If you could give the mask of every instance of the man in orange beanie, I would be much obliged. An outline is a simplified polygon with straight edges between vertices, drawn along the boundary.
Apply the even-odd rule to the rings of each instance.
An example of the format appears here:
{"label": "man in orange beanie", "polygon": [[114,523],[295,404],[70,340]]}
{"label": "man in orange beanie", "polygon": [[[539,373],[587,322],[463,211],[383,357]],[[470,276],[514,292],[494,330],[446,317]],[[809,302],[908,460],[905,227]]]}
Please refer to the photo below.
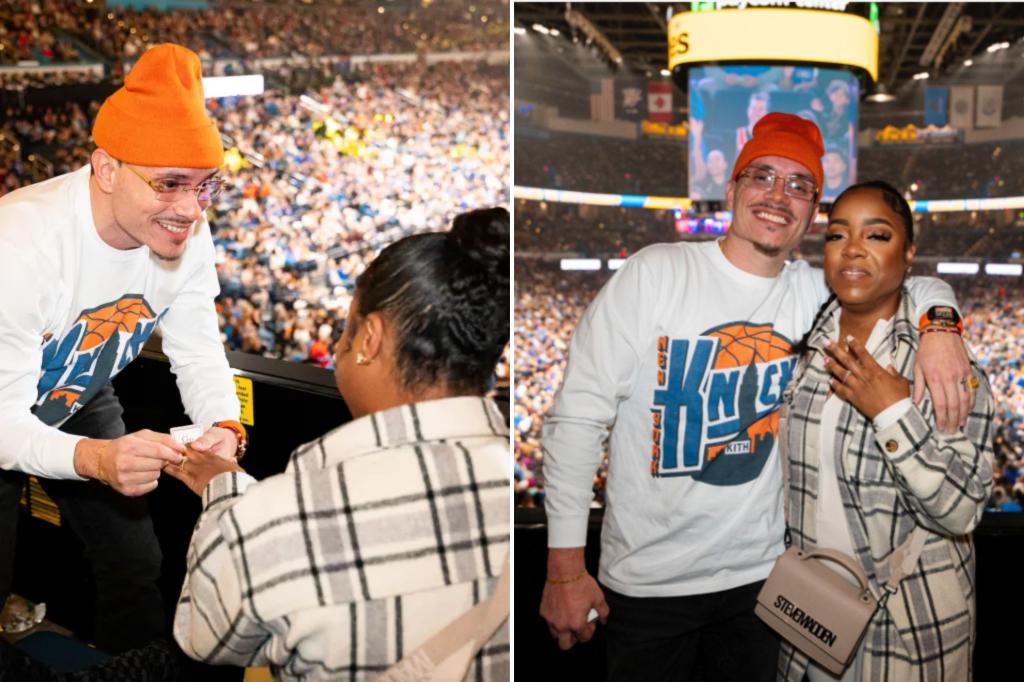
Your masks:
{"label": "man in orange beanie", "polygon": [[[753,613],[756,595],[783,548],[782,482],[777,450],[778,408],[796,361],[794,345],[809,329],[828,292],[821,272],[788,257],[816,216],[822,183],[822,138],[815,124],[791,114],[769,113],[758,121],[738,158],[725,192],[733,223],[722,240],[654,245],[629,258],[593,301],[574,332],[564,381],[544,422],[543,437],[548,543],[547,579],[540,610],[562,649],[592,638],[597,620],[605,625],[610,680],[697,679],[751,681],[775,679],[779,640]],[[952,395],[944,422],[953,427],[965,419],[974,395],[955,398],[969,369],[961,340],[953,334],[925,334],[918,357],[932,394]],[[598,581],[589,574],[583,561],[592,483],[607,441],[610,461]],[[956,305],[949,286],[937,280],[919,278],[909,281],[914,298],[925,305]]]}
{"label": "man in orange beanie", "polygon": [[93,132],[96,145],[89,167],[13,192],[0,199],[0,423],[0,595],[9,592],[19,494],[26,474],[35,474],[59,506],[64,522],[79,536],[91,561],[97,592],[96,644],[113,653],[164,635],[162,599],[157,584],[162,558],[143,495],[156,487],[163,465],[183,463],[184,446],[168,435],[145,430],[127,434],[110,380],[137,356],[148,335],[158,326],[187,412],[202,433],[190,446],[231,458],[245,446],[231,373],[221,343],[213,301],[218,292],[212,237],[204,213],[219,191],[223,152],[218,131],[205,112],[199,58],[179,45],[163,44],[148,50],[98,112]]}

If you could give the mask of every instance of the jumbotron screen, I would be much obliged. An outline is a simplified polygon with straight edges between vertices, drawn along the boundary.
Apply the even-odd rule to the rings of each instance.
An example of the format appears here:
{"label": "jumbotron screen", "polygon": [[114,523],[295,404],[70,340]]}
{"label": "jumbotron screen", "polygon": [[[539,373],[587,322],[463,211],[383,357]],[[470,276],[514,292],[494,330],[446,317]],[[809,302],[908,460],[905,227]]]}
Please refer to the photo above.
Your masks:
{"label": "jumbotron screen", "polygon": [[856,181],[857,121],[860,84],[850,72],[809,66],[730,65],[690,68],[689,73],[689,197],[695,201],[723,201],[731,168],[742,147],[751,136],[751,127],[767,113],[780,111],[797,114],[815,123],[821,131],[825,146],[822,202],[830,202],[846,187]]}

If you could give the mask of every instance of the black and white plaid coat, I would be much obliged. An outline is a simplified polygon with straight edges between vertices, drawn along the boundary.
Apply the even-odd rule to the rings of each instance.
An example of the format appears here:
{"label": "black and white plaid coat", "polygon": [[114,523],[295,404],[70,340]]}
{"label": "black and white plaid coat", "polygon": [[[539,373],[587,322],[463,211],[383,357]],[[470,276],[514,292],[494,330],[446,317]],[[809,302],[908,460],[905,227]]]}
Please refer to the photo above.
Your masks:
{"label": "black and white plaid coat", "polygon": [[[868,576],[876,599],[885,595],[889,556],[920,525],[930,533],[917,565],[875,615],[865,635],[863,682],[926,680],[969,681],[975,632],[974,557],[971,531],[980,519],[992,484],[992,395],[986,376],[975,365],[974,372],[981,384],[964,431],[946,436],[935,429],[932,402],[927,394],[921,407],[913,407],[892,426],[876,431],[872,423],[848,403],[841,409],[834,444],[841,497],[856,556]],[[789,405],[783,443],[789,454],[788,521],[793,542],[802,549],[816,546],[820,415],[829,393],[829,374],[823,363],[823,341],[837,338],[839,303],[833,300],[809,338],[809,349],[798,365],[788,391]],[[883,367],[890,363],[910,381],[919,338],[910,297],[904,290],[902,302],[874,356]],[[780,657],[779,679],[802,681],[808,660],[786,644]]]}
{"label": "black and white plaid coat", "polygon": [[[216,476],[204,490],[202,512],[188,551],[188,572],[177,609],[174,628],[176,640],[191,657],[214,663],[270,665],[278,680],[362,680],[372,679],[493,591],[509,546],[509,433],[495,403],[483,398],[462,397],[406,405],[357,419],[296,450],[285,473],[257,482],[246,474],[232,473]],[[485,646],[469,670],[469,680],[509,680],[509,634],[507,622]]]}

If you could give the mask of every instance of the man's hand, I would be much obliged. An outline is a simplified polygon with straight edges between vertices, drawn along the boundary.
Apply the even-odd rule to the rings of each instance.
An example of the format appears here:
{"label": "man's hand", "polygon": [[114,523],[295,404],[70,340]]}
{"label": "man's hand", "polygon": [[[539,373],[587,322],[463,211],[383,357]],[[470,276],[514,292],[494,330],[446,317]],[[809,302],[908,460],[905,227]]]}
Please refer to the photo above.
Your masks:
{"label": "man's hand", "polygon": [[964,426],[975,399],[976,389],[972,389],[965,380],[973,376],[962,338],[957,334],[941,332],[922,333],[914,369],[914,384],[913,401],[920,405],[926,384],[932,398],[938,431],[951,433]]}
{"label": "man's hand", "polygon": [[77,443],[74,455],[74,468],[79,475],[98,480],[110,486],[120,493],[129,496],[138,496],[149,492],[157,487],[160,471],[164,465],[177,465],[182,461],[185,447],[177,442],[169,435],[146,430],[142,430],[112,440],[84,439]]}
{"label": "man's hand", "polygon": [[198,495],[202,495],[203,491],[212,478],[222,473],[230,471],[244,471],[233,457],[225,458],[212,452],[196,451],[190,447],[185,458],[180,465],[168,464],[163,468],[164,472],[182,482]]}
{"label": "man's hand", "polygon": [[[596,631],[596,624],[587,620],[587,615],[591,608],[596,609],[601,623],[608,621],[609,609],[602,591],[594,578],[588,575],[573,579],[585,571],[582,548],[549,548],[547,579],[540,608],[540,615],[547,621],[550,632],[562,650],[568,650],[577,642],[588,642]],[[550,582],[564,580],[568,582]]]}
{"label": "man's hand", "polygon": [[218,427],[211,427],[201,436],[189,444],[190,449],[200,452],[209,452],[224,458],[234,460],[237,451],[238,441],[236,433],[230,429]]}

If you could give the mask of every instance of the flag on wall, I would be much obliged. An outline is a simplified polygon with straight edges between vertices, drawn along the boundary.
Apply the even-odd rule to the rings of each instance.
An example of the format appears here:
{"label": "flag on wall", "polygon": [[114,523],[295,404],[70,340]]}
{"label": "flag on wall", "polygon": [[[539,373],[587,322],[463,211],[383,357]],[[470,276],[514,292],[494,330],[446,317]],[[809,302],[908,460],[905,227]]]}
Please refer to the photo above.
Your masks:
{"label": "flag on wall", "polygon": [[673,119],[673,87],[670,81],[648,81],[648,100],[647,104],[648,114],[648,120],[656,122],[671,123]]}
{"label": "flag on wall", "polygon": [[1004,87],[1000,85],[978,85],[975,112],[975,123],[978,128],[992,128],[1000,126],[1002,119],[1002,108]]}
{"label": "flag on wall", "polygon": [[590,108],[591,112],[591,119],[595,121],[612,121],[615,117],[614,79],[610,78],[602,78],[598,80],[591,81]]}
{"label": "flag on wall", "polygon": [[974,111],[973,113],[974,101],[974,86],[951,86],[950,94],[949,124],[953,127],[959,129],[969,129],[973,127]]}

